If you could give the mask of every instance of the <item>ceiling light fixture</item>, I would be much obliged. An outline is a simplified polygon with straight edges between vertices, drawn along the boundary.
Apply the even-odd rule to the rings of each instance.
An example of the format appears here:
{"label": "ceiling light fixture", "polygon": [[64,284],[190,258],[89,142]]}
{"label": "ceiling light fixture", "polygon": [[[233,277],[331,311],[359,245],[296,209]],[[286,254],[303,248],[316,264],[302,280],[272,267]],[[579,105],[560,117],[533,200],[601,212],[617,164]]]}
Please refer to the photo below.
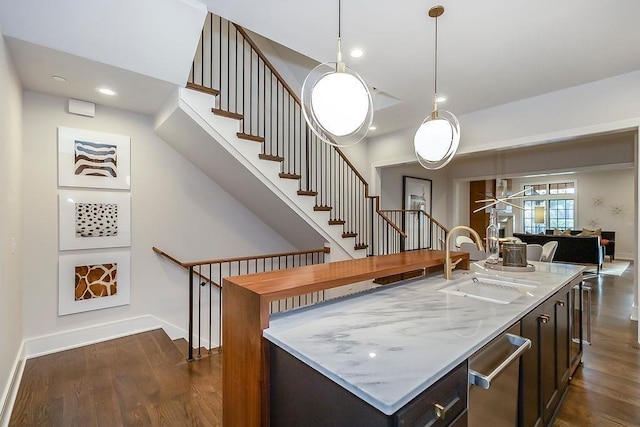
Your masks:
{"label": "ceiling light fixture", "polygon": [[377,127],[374,125],[373,125],[369,127],[369,130],[373,131],[377,130]]}
{"label": "ceiling light fixture", "polygon": [[53,78],[52,79],[57,82],[66,82],[66,78],[62,77],[64,76],[55,75],[51,77]]}
{"label": "ceiling light fixture", "polygon": [[341,45],[341,0],[338,0],[338,42],[337,61],[320,64],[309,73],[303,84],[301,97],[305,119],[311,129],[322,141],[335,146],[347,146],[355,144],[365,137],[372,122],[373,114],[373,104],[370,92],[366,84],[356,72],[347,67],[342,60]]}
{"label": "ceiling light fixture", "polygon": [[109,96],[113,96],[116,95],[116,92],[108,88],[99,88],[96,90],[102,94]]}
{"label": "ceiling light fixture", "polygon": [[358,48],[351,49],[350,56],[354,58],[359,58],[363,56],[364,54],[363,50]]}
{"label": "ceiling light fixture", "polygon": [[423,122],[416,132],[414,139],[414,147],[418,161],[424,168],[433,170],[442,168],[452,160],[458,148],[460,136],[460,128],[458,120],[451,112],[444,110],[438,110],[437,79],[437,59],[438,35],[437,18],[444,13],[444,8],[441,4],[431,8],[428,13],[430,17],[435,18],[434,85],[433,111]]}

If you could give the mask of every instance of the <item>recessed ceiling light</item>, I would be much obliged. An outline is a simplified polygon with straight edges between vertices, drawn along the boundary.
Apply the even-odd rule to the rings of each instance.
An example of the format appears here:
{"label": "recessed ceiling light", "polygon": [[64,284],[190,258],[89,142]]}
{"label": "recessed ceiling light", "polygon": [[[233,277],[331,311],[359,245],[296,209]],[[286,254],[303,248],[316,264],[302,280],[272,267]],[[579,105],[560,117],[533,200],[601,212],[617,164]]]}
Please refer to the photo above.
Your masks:
{"label": "recessed ceiling light", "polygon": [[363,56],[364,53],[362,49],[357,48],[353,48],[350,53],[351,57],[355,58],[359,58]]}
{"label": "recessed ceiling light", "polygon": [[378,128],[375,126],[371,126],[370,125],[369,130],[374,131]]}
{"label": "recessed ceiling light", "polygon": [[436,99],[437,104],[438,103],[442,103],[445,102],[447,98],[444,96],[438,96]]}
{"label": "recessed ceiling light", "polygon": [[112,96],[116,95],[116,92],[108,88],[98,88],[97,91],[105,95]]}
{"label": "recessed ceiling light", "polygon": [[63,77],[58,75],[54,75],[53,77],[52,75],[52,79],[57,82],[66,82],[66,79]]}

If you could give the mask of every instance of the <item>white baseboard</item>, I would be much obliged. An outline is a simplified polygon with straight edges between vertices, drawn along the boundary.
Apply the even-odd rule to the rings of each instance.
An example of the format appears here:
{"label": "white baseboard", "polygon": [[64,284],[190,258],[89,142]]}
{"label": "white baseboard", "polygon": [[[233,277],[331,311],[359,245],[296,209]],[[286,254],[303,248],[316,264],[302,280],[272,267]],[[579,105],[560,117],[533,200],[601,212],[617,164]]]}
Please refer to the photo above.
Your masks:
{"label": "white baseboard", "polygon": [[25,354],[27,359],[79,347],[125,336],[161,328],[167,333],[171,339],[186,337],[187,332],[152,315],[147,315],[86,327],[33,338],[25,339]]}
{"label": "white baseboard", "polygon": [[[634,259],[634,254],[632,253],[624,253],[620,252],[615,254],[615,259],[618,260],[633,261]],[[610,258],[607,256],[605,256],[605,262]]]}
{"label": "white baseboard", "polygon": [[171,339],[187,338],[187,331],[152,315],[146,315],[133,318],[95,325],[27,339],[23,340],[12,369],[12,373],[4,390],[0,402],[0,427],[6,427],[9,421],[24,369],[26,360],[32,358],[109,340],[125,336],[162,328]]}
{"label": "white baseboard", "polygon": [[3,391],[2,398],[0,401],[0,426],[5,427],[8,425],[17,393],[24,369],[26,357],[25,356],[25,341],[23,340],[13,365],[6,385]]}

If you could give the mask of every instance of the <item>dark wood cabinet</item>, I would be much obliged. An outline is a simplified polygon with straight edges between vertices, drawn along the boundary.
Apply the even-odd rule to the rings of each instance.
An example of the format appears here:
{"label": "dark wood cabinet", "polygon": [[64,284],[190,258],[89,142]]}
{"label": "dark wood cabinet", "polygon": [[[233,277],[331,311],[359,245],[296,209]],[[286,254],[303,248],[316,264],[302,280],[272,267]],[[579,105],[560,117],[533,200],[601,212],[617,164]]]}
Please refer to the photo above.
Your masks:
{"label": "dark wood cabinet", "polygon": [[369,427],[384,426],[392,427],[437,426],[467,426],[466,412],[468,389],[468,371],[466,361],[455,368],[445,376],[392,415],[386,415],[274,344],[270,344],[270,426],[302,426],[306,427],[321,426],[365,426]]}
{"label": "dark wood cabinet", "polygon": [[523,355],[521,363],[520,384],[520,409],[519,424],[523,427],[533,427],[549,425],[554,416],[567,389],[571,372],[571,345],[572,341],[570,316],[572,315],[572,290],[576,283],[572,282],[564,287],[550,298],[531,312],[521,320],[522,335],[532,341],[532,349]]}

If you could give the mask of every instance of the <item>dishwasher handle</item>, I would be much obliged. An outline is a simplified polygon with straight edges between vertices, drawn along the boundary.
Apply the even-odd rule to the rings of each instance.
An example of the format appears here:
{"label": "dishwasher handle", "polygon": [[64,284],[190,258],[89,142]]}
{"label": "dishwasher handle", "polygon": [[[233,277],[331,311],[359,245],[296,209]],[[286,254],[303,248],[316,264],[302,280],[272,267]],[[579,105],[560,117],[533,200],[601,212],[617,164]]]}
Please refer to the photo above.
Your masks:
{"label": "dishwasher handle", "polygon": [[531,342],[529,339],[513,334],[507,333],[506,335],[512,345],[519,347],[499,364],[493,371],[488,374],[485,374],[469,369],[469,383],[480,387],[484,389],[489,389],[494,378],[497,376],[522,355],[526,351],[531,348]]}

